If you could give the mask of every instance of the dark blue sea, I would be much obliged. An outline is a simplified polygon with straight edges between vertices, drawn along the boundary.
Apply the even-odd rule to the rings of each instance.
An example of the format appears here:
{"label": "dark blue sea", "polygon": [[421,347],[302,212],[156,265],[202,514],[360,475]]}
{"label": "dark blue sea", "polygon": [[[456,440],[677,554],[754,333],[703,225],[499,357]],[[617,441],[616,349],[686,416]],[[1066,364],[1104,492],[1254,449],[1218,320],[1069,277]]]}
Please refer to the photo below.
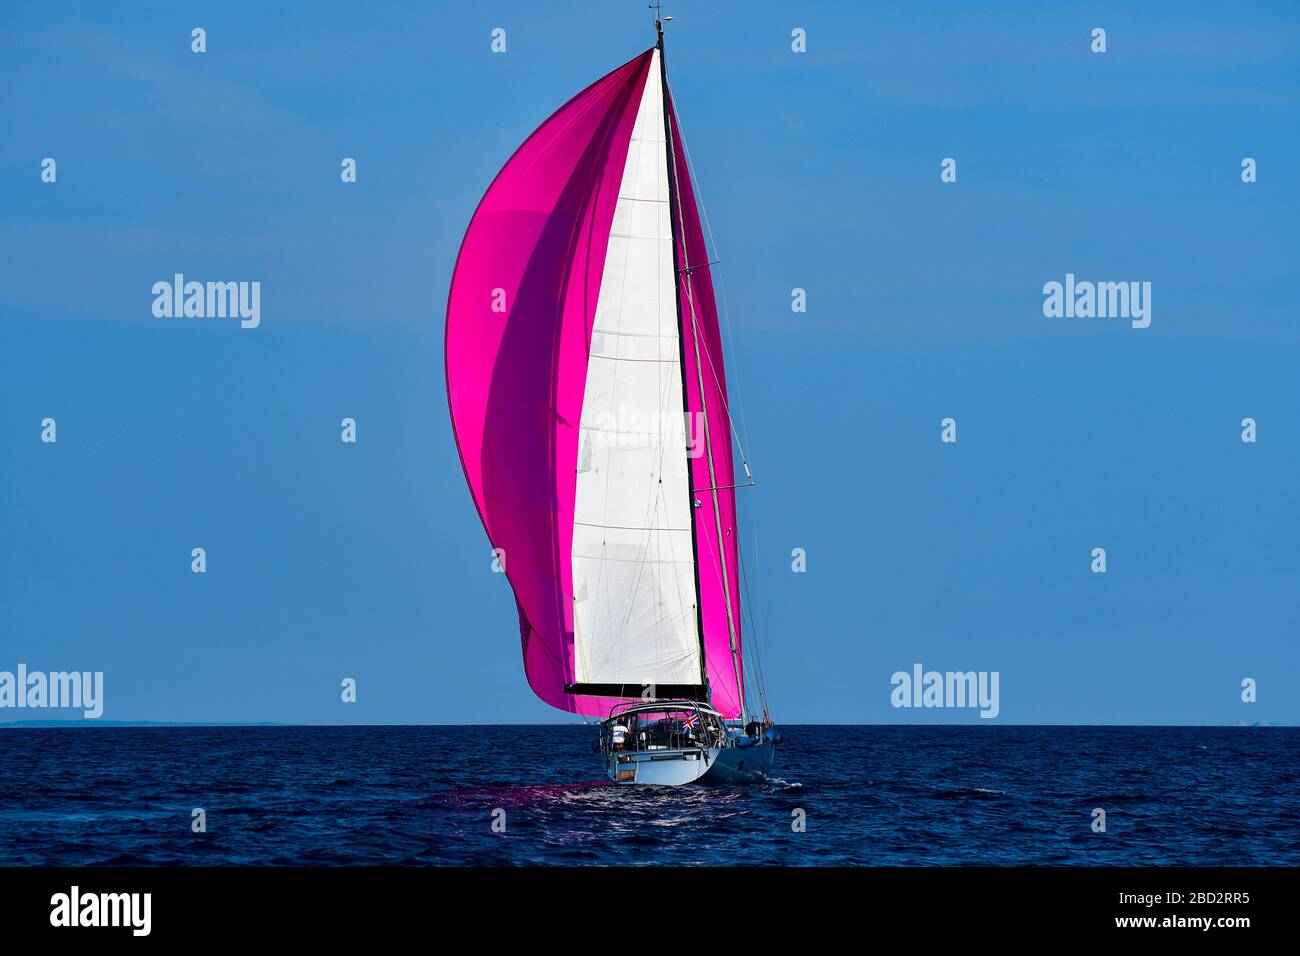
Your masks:
{"label": "dark blue sea", "polygon": [[[767,865],[1294,865],[1300,862],[1300,728],[1244,728],[792,726],[785,729],[772,781],[750,787],[659,790],[608,786],[590,749],[595,731],[581,726],[437,727],[90,727],[0,729],[0,864],[99,865]],[[191,832],[192,809],[205,809],[207,833]],[[1094,807],[1106,810],[1106,832],[1092,832]],[[791,829],[801,810],[806,830]]]}

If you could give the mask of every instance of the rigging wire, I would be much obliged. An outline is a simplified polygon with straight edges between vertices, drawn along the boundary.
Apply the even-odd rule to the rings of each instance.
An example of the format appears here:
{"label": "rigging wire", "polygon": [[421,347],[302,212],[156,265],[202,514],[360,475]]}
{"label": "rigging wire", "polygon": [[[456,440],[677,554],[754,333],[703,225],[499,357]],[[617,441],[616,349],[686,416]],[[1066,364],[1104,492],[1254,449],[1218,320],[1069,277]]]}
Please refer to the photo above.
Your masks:
{"label": "rigging wire", "polygon": [[[726,348],[731,357],[731,373],[737,395],[737,409],[739,416],[739,432],[731,411],[728,393],[722,384],[706,344],[704,351],[720,395],[730,429],[739,450],[746,475],[753,481],[748,452],[749,437],[732,326],[729,313],[725,288],[720,269],[721,257],[704,201],[703,190],[690,153],[684,126],[678,109],[676,119],[689,174],[695,188],[696,202],[703,220],[712,256],[708,256],[708,266],[717,280],[714,284],[718,294],[719,313],[727,336]],[[767,714],[767,698],[762,649],[762,637],[753,608],[743,549],[738,543],[737,552],[741,573],[746,610],[749,618],[757,667],[758,695],[766,720]],[[750,519],[754,529],[755,561],[758,557],[758,523],[756,509],[751,509]],[[761,612],[761,593],[757,597]]]}
{"label": "rigging wire", "polygon": [[[698,365],[698,353],[703,351],[709,365],[719,397],[728,420],[729,437],[734,439],[739,449],[746,474],[752,483],[752,473],[749,467],[745,443],[737,432],[731,411],[727,391],[722,382],[709,350],[707,341],[701,344],[698,332],[692,287],[690,277],[695,269],[687,269],[686,276],[685,289],[691,310],[692,328],[694,333]],[[740,684],[739,691],[743,700],[745,689],[743,685],[745,680],[739,661],[739,646],[736,640],[738,634],[732,633],[733,656],[737,657],[736,664],[736,677]],[[685,140],[684,127],[678,117],[679,136],[682,141],[683,153],[687,160],[688,174],[688,183],[694,175],[694,169]],[[707,212],[703,210],[702,192],[698,188],[698,179],[695,180],[696,191],[695,204],[702,211],[707,225]],[[719,569],[723,578],[724,588],[726,581],[726,571],[722,551],[722,541],[719,539]],[[705,258],[710,267],[720,261],[716,253],[716,239],[714,245],[715,256],[709,256],[707,244],[705,250]],[[757,631],[751,611],[749,616],[751,625],[754,629],[756,642],[755,649],[758,657]],[[743,559],[742,550],[737,543],[737,556],[743,572]],[[738,592],[737,605],[743,616],[741,596]],[[714,500],[715,520],[717,516],[717,496],[715,491],[713,496]],[[743,590],[741,581],[736,581],[738,591]],[[741,707],[741,720],[748,718]],[[707,406],[706,397],[701,393],[701,401]],[[730,627],[731,611],[729,606],[727,612]],[[765,695],[760,691],[759,698],[761,703]],[[736,385],[739,389],[739,378],[737,374]],[[733,493],[732,508],[736,507]],[[708,233],[712,236],[711,226]],[[682,244],[685,246],[685,237]]]}
{"label": "rigging wire", "polygon": [[[743,397],[731,323],[727,306],[726,292],[720,271],[712,268],[721,264],[721,257],[704,202],[703,190],[690,153],[684,126],[678,110],[676,117],[689,174],[695,187],[697,204],[703,220],[709,245],[714,252],[706,266],[718,273],[718,281],[715,285],[719,295],[721,307],[720,311],[727,336],[727,346],[732,362],[732,377],[735,382],[741,433],[737,432],[725,390],[720,390],[731,430],[736,439],[743,461],[748,466],[749,437]],[[717,375],[714,369],[715,381]]]}

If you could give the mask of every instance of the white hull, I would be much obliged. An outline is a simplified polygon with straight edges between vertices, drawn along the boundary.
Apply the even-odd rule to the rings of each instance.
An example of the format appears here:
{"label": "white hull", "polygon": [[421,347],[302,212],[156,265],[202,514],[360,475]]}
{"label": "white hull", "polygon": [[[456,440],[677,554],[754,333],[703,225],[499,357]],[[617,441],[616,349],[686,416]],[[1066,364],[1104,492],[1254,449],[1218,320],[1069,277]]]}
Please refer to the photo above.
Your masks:
{"label": "white hull", "polygon": [[757,722],[748,726],[755,736],[744,735],[736,728],[727,728],[719,712],[695,700],[653,700],[620,705],[601,725],[601,736],[596,748],[605,756],[608,779],[619,785],[680,786],[696,782],[727,785],[756,783],[765,780],[772,770],[775,744],[780,741],[780,734],[771,729],[758,729]]}
{"label": "white hull", "polygon": [[607,762],[607,773],[611,781],[623,785],[681,786],[695,782],[723,785],[751,784],[761,782],[769,776],[773,765],[775,747],[770,741],[755,745],[682,751],[653,751],[638,753],[616,754]]}
{"label": "white hull", "polygon": [[721,751],[717,747],[707,750],[666,750],[625,753],[615,752],[607,762],[607,773],[612,781],[621,785],[642,785],[679,786],[691,783],[699,779],[707,773]]}

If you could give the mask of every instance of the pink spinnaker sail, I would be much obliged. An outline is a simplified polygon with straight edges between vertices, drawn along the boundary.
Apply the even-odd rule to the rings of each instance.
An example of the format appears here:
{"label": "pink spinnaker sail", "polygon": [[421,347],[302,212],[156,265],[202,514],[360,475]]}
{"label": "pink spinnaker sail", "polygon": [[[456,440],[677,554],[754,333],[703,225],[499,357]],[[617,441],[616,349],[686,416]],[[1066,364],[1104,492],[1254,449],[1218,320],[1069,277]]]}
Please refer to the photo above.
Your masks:
{"label": "pink spinnaker sail", "polygon": [[[575,497],[582,435],[590,433],[591,408],[583,409],[590,367],[599,360],[603,333],[592,334],[611,247],[632,258],[614,214],[630,201],[628,181],[646,167],[639,153],[654,146],[641,141],[648,102],[671,102],[648,94],[647,83],[661,84],[656,50],[649,50],[596,82],[560,108],[523,143],[490,185],[468,227],[452,278],[446,322],[445,361],[451,418],[466,478],[493,548],[499,550],[518,605],[526,677],[543,701],[567,711],[602,717],[623,698],[567,693],[575,682],[575,604],[586,599],[619,602],[623,595],[587,594],[587,568],[575,596]],[[739,716],[738,661],[731,656],[731,634],[740,646],[734,491],[718,491],[721,543],[713,516],[711,492],[697,492],[693,531],[702,641],[692,613],[691,633],[702,645],[713,703],[726,717]],[[712,480],[706,456],[689,460],[690,480],[697,490],[734,484],[720,336],[708,268],[678,278],[681,294],[689,286],[693,307],[682,298],[682,323],[695,322],[682,337],[677,406],[692,414],[707,408],[711,430]],[[676,123],[670,111],[680,204],[679,256],[684,267],[708,262]],[[617,669],[617,663],[583,660],[586,670]],[[722,575],[726,575],[734,616],[729,624]],[[673,505],[685,514],[689,505],[674,498]],[[601,309],[609,313],[609,288]]]}

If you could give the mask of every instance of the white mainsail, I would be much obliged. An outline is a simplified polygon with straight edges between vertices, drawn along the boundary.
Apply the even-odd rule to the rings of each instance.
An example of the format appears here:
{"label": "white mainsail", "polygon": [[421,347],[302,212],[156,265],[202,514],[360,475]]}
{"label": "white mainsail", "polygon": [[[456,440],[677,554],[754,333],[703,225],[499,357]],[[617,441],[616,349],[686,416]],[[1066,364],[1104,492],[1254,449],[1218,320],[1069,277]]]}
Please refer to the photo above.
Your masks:
{"label": "white mainsail", "polygon": [[700,684],[702,673],[685,422],[661,74],[657,49],[653,56],[631,138],[612,225],[591,338],[580,429],[572,552],[575,676],[577,683],[638,686]]}

